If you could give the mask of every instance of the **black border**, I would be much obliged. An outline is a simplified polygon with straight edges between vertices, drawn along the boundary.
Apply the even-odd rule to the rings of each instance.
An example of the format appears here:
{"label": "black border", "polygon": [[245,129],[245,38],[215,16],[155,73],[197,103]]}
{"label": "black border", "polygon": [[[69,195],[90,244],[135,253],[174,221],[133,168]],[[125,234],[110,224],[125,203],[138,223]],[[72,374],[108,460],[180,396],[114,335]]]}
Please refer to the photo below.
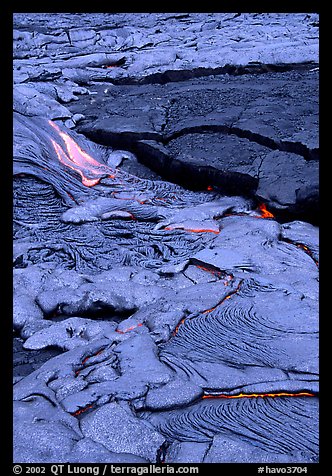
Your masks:
{"label": "black border", "polygon": [[[2,455],[1,459],[10,472],[4,470],[4,474],[13,474],[12,470],[13,458],[13,431],[12,420],[13,410],[12,377],[13,373],[12,354],[13,275],[12,268],[13,249],[12,228],[13,191],[12,180],[13,135],[12,128],[13,84],[12,69],[13,47],[13,14],[18,13],[176,13],[184,12],[197,13],[231,13],[235,12],[248,13],[316,13],[320,14],[320,22],[329,22],[329,14],[322,15],[321,2],[317,1],[277,2],[270,1],[260,2],[231,2],[227,3],[211,2],[198,2],[193,0],[189,2],[176,2],[174,6],[168,1],[161,5],[158,1],[145,6],[142,2],[137,2],[133,5],[122,1],[117,9],[109,8],[117,2],[94,2],[85,5],[80,2],[75,6],[74,2],[68,3],[59,1],[45,5],[34,5],[30,2],[21,5],[17,2],[1,7],[1,32],[2,36],[1,49],[2,56],[1,67],[2,85],[6,85],[2,92],[1,98],[3,118],[1,128],[3,132],[2,140],[1,175],[2,182],[0,186],[2,210],[2,241],[2,292],[1,341],[2,384],[0,394],[4,400],[1,405],[2,413],[1,424],[3,436],[1,445]],[[269,466],[275,468],[283,468],[287,466],[307,466],[308,472],[294,474],[320,474],[321,464],[327,463],[323,450],[322,437],[320,447],[321,453],[320,462],[314,464],[238,463],[207,463],[182,465],[199,467],[199,475],[207,474],[216,469],[227,475],[236,469],[243,474],[258,474],[257,470],[259,466]],[[34,464],[30,466],[45,466],[45,474],[51,474],[51,463],[45,464]],[[328,321],[330,316],[326,316],[326,307],[320,306],[320,316]],[[103,464],[81,464],[75,466],[99,466],[102,470]],[[22,474],[28,474],[23,470],[30,465],[24,463]],[[138,466],[126,464],[114,466]],[[321,94],[321,105],[325,99]],[[330,42],[329,38],[325,38],[325,42]],[[320,168],[320,180],[323,175]],[[328,197],[325,197],[325,203],[328,203]],[[170,465],[176,468],[181,465]],[[109,469],[106,474],[112,474]]]}

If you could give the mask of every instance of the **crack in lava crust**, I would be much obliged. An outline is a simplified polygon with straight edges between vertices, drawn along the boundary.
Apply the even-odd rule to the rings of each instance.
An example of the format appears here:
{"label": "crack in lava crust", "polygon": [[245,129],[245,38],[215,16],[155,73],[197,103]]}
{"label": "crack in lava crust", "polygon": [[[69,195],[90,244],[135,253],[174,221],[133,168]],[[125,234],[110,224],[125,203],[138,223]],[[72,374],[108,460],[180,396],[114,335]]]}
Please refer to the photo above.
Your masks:
{"label": "crack in lava crust", "polygon": [[[318,228],[302,221],[279,223],[277,218],[310,216],[316,209],[318,156],[314,90],[318,75],[306,65],[293,70],[294,65],[271,65],[269,74],[254,76],[253,71],[266,72],[267,65],[247,64],[257,53],[267,62],[271,51],[254,47],[252,31],[272,31],[296,53],[300,40],[293,43],[278,16],[242,14],[197,20],[193,14],[112,15],[112,28],[107,27],[109,16],[55,14],[48,18],[36,15],[37,28],[28,14],[20,14],[15,35],[14,190],[14,331],[21,348],[16,367],[14,391],[15,460],[32,463],[61,462],[135,463],[238,462],[308,463],[318,461]],[[300,14],[287,22],[306,39],[305,55],[312,55],[316,21]],[[210,48],[226,34],[226,48],[236,47],[237,59],[248,66],[217,65],[229,55],[213,58]],[[183,35],[183,51],[175,55],[173,39]],[[245,71],[245,78],[207,74]],[[34,359],[44,352],[48,357],[36,365]],[[243,24],[239,39],[232,34]],[[250,29],[249,44],[242,39]],[[292,90],[301,85],[305,95]],[[172,182],[187,184],[191,191]]]}

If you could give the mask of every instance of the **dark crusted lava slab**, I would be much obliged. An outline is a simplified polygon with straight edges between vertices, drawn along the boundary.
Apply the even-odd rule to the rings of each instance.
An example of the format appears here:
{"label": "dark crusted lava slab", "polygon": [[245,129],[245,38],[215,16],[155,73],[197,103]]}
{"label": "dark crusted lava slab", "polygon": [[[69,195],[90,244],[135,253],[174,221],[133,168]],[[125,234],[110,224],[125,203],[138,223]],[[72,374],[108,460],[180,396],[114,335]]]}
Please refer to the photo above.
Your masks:
{"label": "dark crusted lava slab", "polygon": [[[272,208],[297,213],[316,212],[318,190],[317,89],[318,15],[305,14],[165,14],[15,14],[14,50],[14,300],[15,359],[14,398],[14,457],[16,462],[105,462],[109,463],[178,462],[316,462],[318,458],[318,228],[299,220],[282,224],[252,199],[234,195],[252,195]],[[157,180],[135,157],[171,181]],[[73,130],[78,123],[89,139]],[[171,182],[189,183],[191,191]]]}
{"label": "dark crusted lava slab", "polygon": [[22,339],[14,338],[13,345],[13,375],[14,381],[17,381],[36,370],[45,362],[50,359],[58,355],[59,355],[60,351],[56,348],[44,350],[43,351],[37,350],[27,350],[23,348],[23,344]]}
{"label": "dark crusted lava slab", "polygon": [[[209,186],[217,188],[224,193],[256,196],[260,200],[264,200],[273,210],[294,213],[298,215],[317,214],[319,189],[318,181],[319,157],[318,134],[318,72],[304,71],[235,77],[218,76],[162,85],[93,85],[92,95],[85,96],[68,106],[72,113],[82,112],[85,117],[78,125],[78,130],[97,142],[115,147],[129,149],[136,153],[139,160],[166,178],[196,189],[205,189]],[[311,97],[310,101],[303,102],[303,97]]]}

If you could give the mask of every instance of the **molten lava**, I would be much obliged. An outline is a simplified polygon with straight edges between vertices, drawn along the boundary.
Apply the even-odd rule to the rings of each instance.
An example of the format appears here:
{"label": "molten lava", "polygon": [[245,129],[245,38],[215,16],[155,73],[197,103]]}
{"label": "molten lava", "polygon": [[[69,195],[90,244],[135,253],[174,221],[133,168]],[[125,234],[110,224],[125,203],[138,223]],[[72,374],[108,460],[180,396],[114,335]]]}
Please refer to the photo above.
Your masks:
{"label": "molten lava", "polygon": [[117,329],[116,332],[122,334],[124,334],[138,327],[140,327],[144,325],[141,323],[136,324],[138,325],[134,325],[122,331],[122,330]]}
{"label": "molten lava", "polygon": [[289,393],[285,392],[281,392],[279,393],[258,393],[248,394],[242,393],[234,395],[220,394],[212,395],[214,394],[207,394],[202,397],[204,399],[214,399],[218,398],[225,399],[250,398],[257,398],[262,397],[260,398],[271,397],[273,398],[278,397],[303,397],[301,396],[313,397],[316,395],[315,394],[307,392]]}
{"label": "molten lava", "polygon": [[258,207],[261,213],[260,218],[274,218],[274,215],[270,212],[267,209],[265,204],[263,203],[261,203]]}
{"label": "molten lava", "polygon": [[173,336],[175,336],[177,334],[180,327],[185,321],[185,318],[183,318],[177,325],[173,332]]}
{"label": "molten lava", "polygon": [[[223,274],[223,272],[219,270],[200,265],[196,265],[197,268],[207,272],[213,275],[213,276],[217,276],[218,278],[222,278]],[[231,283],[234,278],[234,276],[230,274],[225,277],[224,276],[225,280],[223,282],[225,286],[227,286]]]}
{"label": "molten lava", "polygon": [[55,129],[65,145],[66,153],[62,146],[58,144],[55,140],[50,139],[59,160],[62,164],[80,174],[81,175],[83,186],[91,187],[99,183],[101,178],[107,176],[110,178],[114,178],[115,176],[111,168],[97,161],[86,152],[66,133],[61,131],[58,125],[49,119],[48,123]]}
{"label": "molten lava", "polygon": [[81,368],[75,371],[75,377],[77,377],[83,369],[87,361],[93,357],[97,356],[102,353],[104,349],[102,349],[97,352],[84,358],[81,363]]}
{"label": "molten lava", "polygon": [[72,413],[70,414],[73,416],[77,416],[87,411],[92,408],[93,408],[93,405],[87,405],[87,406]]}
{"label": "molten lava", "polygon": [[283,238],[283,242],[284,241],[291,244],[296,246],[298,248],[302,249],[315,263],[317,267],[319,267],[319,263],[315,258],[311,250],[305,245],[301,243],[293,241],[287,238]]}
{"label": "molten lava", "polygon": [[[212,312],[213,311],[225,301],[231,298],[232,296],[232,295],[236,294],[239,290],[243,281],[244,280],[240,280],[235,290],[234,290],[220,301],[217,305],[212,308],[203,311],[203,314],[208,314]],[[226,285],[228,284],[223,283]]]}
{"label": "molten lava", "polygon": [[172,230],[179,229],[186,231],[198,233],[211,232],[209,233],[219,234],[220,232],[220,231],[209,229],[201,229],[183,228],[178,228],[170,226],[168,226],[163,229],[167,230],[172,231]]}
{"label": "molten lava", "polygon": [[196,267],[204,271],[208,272],[213,275],[216,276],[221,277],[222,273],[221,271],[206,267],[200,265],[196,265]]}

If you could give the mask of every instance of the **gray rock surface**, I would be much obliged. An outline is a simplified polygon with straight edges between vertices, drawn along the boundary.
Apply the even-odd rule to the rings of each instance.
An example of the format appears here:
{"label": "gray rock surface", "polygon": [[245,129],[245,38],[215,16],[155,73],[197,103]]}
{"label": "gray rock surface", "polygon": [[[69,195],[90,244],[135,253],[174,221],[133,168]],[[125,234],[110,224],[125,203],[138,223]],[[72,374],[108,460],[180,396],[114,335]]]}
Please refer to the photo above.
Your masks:
{"label": "gray rock surface", "polygon": [[[260,76],[255,75],[228,77],[212,77],[207,88],[207,78],[173,84],[140,86],[119,86],[104,90],[95,84],[93,100],[86,97],[70,106],[72,112],[84,108],[85,120],[80,123],[79,130],[95,141],[114,147],[128,147],[135,152],[139,160],[163,176],[196,189],[214,187],[223,193],[250,195],[265,203],[276,213],[284,211],[300,216],[317,214],[319,205],[319,163],[317,81],[317,72],[293,72],[267,74],[263,83]],[[302,96],[309,96],[313,98],[309,105],[303,105]],[[97,115],[96,111],[102,109],[104,116]],[[136,102],[133,108],[133,96]]]}
{"label": "gray rock surface", "polygon": [[318,291],[319,239],[318,224],[319,167],[318,120],[318,14],[139,13],[97,14],[14,14],[14,324],[14,461],[18,463],[221,463],[226,462],[307,463],[318,462]]}
{"label": "gray rock surface", "polygon": [[162,435],[153,429],[147,422],[139,420],[130,414],[130,410],[116,403],[110,403],[105,405],[94,413],[84,418],[81,423],[82,431],[85,436],[91,437],[96,441],[103,444],[106,448],[117,453],[126,453],[135,454],[144,458],[150,461],[154,461],[156,453],[159,448],[163,443],[164,439]]}

